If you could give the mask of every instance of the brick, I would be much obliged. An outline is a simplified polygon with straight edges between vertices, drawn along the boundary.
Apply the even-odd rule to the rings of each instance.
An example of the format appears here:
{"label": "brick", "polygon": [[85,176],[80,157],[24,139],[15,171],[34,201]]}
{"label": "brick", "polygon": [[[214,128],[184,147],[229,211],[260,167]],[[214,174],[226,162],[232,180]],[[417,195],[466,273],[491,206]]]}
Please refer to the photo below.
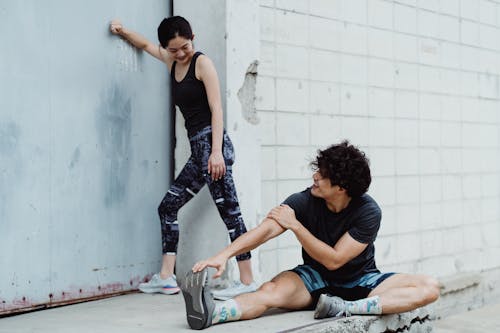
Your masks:
{"label": "brick", "polygon": [[294,13],[289,11],[281,10],[276,10],[275,14],[276,20],[275,28],[276,40],[281,43],[291,44],[301,46],[308,46],[309,38],[308,40],[309,33],[308,16],[301,14]]}
{"label": "brick", "polygon": [[480,20],[479,19],[479,1],[460,0],[460,13],[461,17],[471,20],[476,21]]}
{"label": "brick", "polygon": [[328,116],[324,115],[311,116],[310,127],[311,144],[318,147],[326,146],[331,144],[334,142],[340,142],[342,138],[341,131],[341,121],[339,117]]}
{"label": "brick", "polygon": [[341,95],[341,113],[344,115],[367,115],[367,88],[351,85],[343,85],[340,87]]}
{"label": "brick", "polygon": [[[465,173],[480,173],[482,168],[481,163],[485,163],[482,152],[478,149],[474,148],[462,148],[462,171]],[[479,164],[478,161],[482,161]]]}
{"label": "brick", "polygon": [[494,197],[488,198],[483,198],[481,201],[481,220],[483,223],[494,222],[498,223],[498,219],[500,212],[500,210],[498,206],[499,199],[498,195]]}
{"label": "brick", "polygon": [[479,25],[475,22],[468,21],[462,20],[460,26],[461,26],[460,33],[461,38],[461,42],[468,45],[479,46]]}
{"label": "brick", "polygon": [[434,39],[424,38],[420,38],[419,41],[419,62],[426,65],[436,66],[440,64],[440,43]]}
{"label": "brick", "polygon": [[396,179],[396,204],[410,204],[419,202],[420,189],[420,185],[417,177],[413,176],[398,176]]}
{"label": "brick", "polygon": [[371,142],[369,136],[369,119],[365,117],[343,117],[341,120],[341,137],[344,139],[348,139],[353,144],[359,146],[368,146]]}
{"label": "brick", "polygon": [[[376,197],[374,198],[381,207],[382,211],[382,219],[380,229],[378,233],[379,236],[390,235],[396,235],[397,231],[398,220],[396,216],[395,206],[389,205],[383,205]],[[387,189],[385,191],[389,190],[393,191],[395,190]]]}
{"label": "brick", "polygon": [[368,88],[368,114],[373,117],[394,117],[394,108],[395,102],[394,91],[390,89],[378,88]]}
{"label": "brick", "polygon": [[479,100],[479,121],[484,122],[491,124],[500,124],[500,114],[498,111],[500,108],[500,100]]}
{"label": "brick", "polygon": [[464,237],[463,226],[453,228],[444,230],[443,235],[443,254],[450,254],[454,255],[463,251],[464,249]]}
{"label": "brick", "polygon": [[[310,79],[324,81],[338,81],[340,76],[340,56],[337,54],[332,52],[315,50],[311,50],[310,55],[309,63],[310,73]],[[299,64],[305,62],[294,63],[296,67],[298,63]]]}
{"label": "brick", "polygon": [[309,176],[299,180],[281,180],[277,182],[277,203],[281,203],[292,194],[299,192],[304,190],[312,185],[312,171],[309,171]]}
{"label": "brick", "polygon": [[397,240],[396,236],[389,236],[385,237],[380,235],[375,241],[376,253],[376,260],[379,266],[394,264],[398,262],[397,245]]}
{"label": "brick", "polygon": [[376,177],[379,176],[391,176],[395,175],[395,156],[393,148],[372,148],[370,154],[370,165],[372,176]]}
{"label": "brick", "polygon": [[448,174],[443,176],[443,200],[452,200],[461,199],[463,195],[462,186],[462,177],[457,175],[450,175]]}
{"label": "brick", "polygon": [[369,194],[376,200],[379,205],[391,205],[395,204],[396,191],[395,182],[395,177],[384,177],[378,176],[380,177],[374,177],[370,186]]}
{"label": "brick", "polygon": [[266,214],[274,207],[278,205],[282,201],[278,201],[277,196],[277,184],[275,180],[268,181],[263,181],[261,185],[261,204],[260,211],[264,218]]}
{"label": "brick", "polygon": [[476,47],[464,45],[462,45],[461,48],[461,66],[462,70],[473,71],[478,72],[476,71],[480,71],[481,67],[477,60],[478,60],[480,56],[479,49]]}
{"label": "brick", "polygon": [[396,91],[395,96],[395,112],[396,118],[400,118],[417,119],[418,117],[418,101],[419,97],[417,93],[413,92],[403,91]]}
{"label": "brick", "polygon": [[259,63],[258,67],[259,75],[276,75],[276,65],[275,56],[276,52],[274,43],[265,42],[261,42],[260,47],[260,52]]}
{"label": "brick", "polygon": [[496,174],[485,174],[481,175],[481,193],[482,197],[498,197],[500,194],[500,187],[497,185],[500,184],[500,177],[498,173],[494,173]]}
{"label": "brick", "polygon": [[465,224],[479,224],[481,221],[481,214],[477,214],[478,208],[479,207],[481,207],[481,199],[462,199],[463,207],[463,220]]}
{"label": "brick", "polygon": [[367,23],[367,0],[343,0],[342,5],[343,13],[343,17],[346,21],[351,22],[363,24]]}
{"label": "brick", "polygon": [[417,15],[417,28],[418,34],[423,36],[435,38],[439,38],[439,16],[435,13],[424,10],[418,10]]}
{"label": "brick", "polygon": [[440,173],[441,169],[440,151],[436,148],[423,148],[419,150],[420,174],[423,175],[436,174]]}
{"label": "brick", "polygon": [[270,77],[258,76],[256,86],[256,108],[259,110],[275,110],[276,106],[276,100],[275,79]]}
{"label": "brick", "polygon": [[393,19],[394,15],[393,8],[393,4],[389,2],[378,0],[370,0],[367,2],[368,8],[368,23],[369,25],[389,30],[393,30]]}
{"label": "brick", "polygon": [[421,240],[422,244],[422,257],[427,258],[432,257],[443,252],[442,247],[443,242],[441,241],[445,238],[443,235],[444,232],[440,230],[434,230],[430,231],[422,232],[422,236]]}
{"label": "brick", "polygon": [[420,224],[419,203],[413,204],[399,204],[396,208],[396,220],[400,222],[396,227],[398,234],[413,233],[417,232],[420,228]]}
{"label": "brick", "polygon": [[480,198],[481,196],[481,179],[480,175],[472,174],[474,175],[464,175],[462,178],[462,184],[464,191],[464,198],[467,199],[471,199]]}
{"label": "brick", "polygon": [[267,251],[263,251],[262,249],[259,253],[259,261],[260,271],[262,275],[262,281],[268,281],[270,280],[279,273],[278,268],[278,257],[275,250]]}
{"label": "brick", "polygon": [[498,51],[499,49],[499,43],[498,41],[500,33],[500,29],[493,27],[484,25],[480,25],[479,28],[479,43],[481,47],[490,49]]}
{"label": "brick", "polygon": [[[457,228],[456,233],[459,233],[462,237],[462,229],[460,228],[464,222],[463,216],[463,206],[461,200],[453,200],[449,201],[443,202],[442,207],[442,216],[443,226]],[[450,237],[450,241],[453,242],[457,240]],[[454,235],[451,231],[450,234]]]}
{"label": "brick", "polygon": [[367,29],[365,26],[361,26],[347,23],[342,26],[343,30],[341,32],[341,48],[342,52],[363,55],[367,55]]}
{"label": "brick", "polygon": [[300,114],[280,113],[277,116],[277,124],[276,128],[277,132],[277,143],[280,145],[298,145],[296,146],[307,144],[309,143],[309,124],[308,126],[309,119],[308,117]]}
{"label": "brick", "polygon": [[339,84],[330,82],[318,82],[310,81],[310,91],[309,108],[311,113],[327,114],[331,115],[340,114],[340,88]]}
{"label": "brick", "polygon": [[441,115],[443,121],[461,121],[461,112],[460,103],[461,99],[457,97],[451,96],[441,96]]}
{"label": "brick", "polygon": [[375,146],[386,147],[390,147],[394,146],[395,142],[394,143],[395,138],[394,119],[383,119],[369,118],[369,131],[370,145]]}
{"label": "brick", "polygon": [[419,66],[419,84],[420,82],[419,90],[427,92],[435,92],[439,91],[441,87],[441,83],[440,72],[438,68],[426,66]]}
{"label": "brick", "polygon": [[460,72],[455,70],[442,69],[440,70],[441,80],[441,88],[439,91],[444,94],[459,95],[461,90],[460,81]]}
{"label": "brick", "polygon": [[499,85],[500,79],[498,76],[493,76],[489,74],[479,74],[479,96],[484,98],[499,99],[500,97],[500,89]]}
{"label": "brick", "polygon": [[275,37],[275,33],[276,29],[275,24],[275,9],[273,8],[259,7],[259,14],[260,36],[261,41],[268,41],[272,42],[276,40]]}
{"label": "brick", "polygon": [[465,225],[464,228],[464,235],[466,235],[466,237],[464,237],[465,245],[465,250],[479,249],[482,247],[481,230],[475,225]]}
{"label": "brick", "polygon": [[472,122],[477,120],[477,116],[479,112],[479,103],[477,99],[478,98],[468,98],[466,97],[461,99],[460,104],[461,113],[462,117],[462,121],[468,121]]}
{"label": "brick", "polygon": [[272,147],[261,147],[261,176],[262,180],[274,180],[276,177],[276,148]]}
{"label": "brick", "polygon": [[420,119],[425,120],[433,120],[437,121],[441,119],[441,96],[435,94],[427,93],[421,93],[419,103],[419,111]]}
{"label": "brick", "polygon": [[456,16],[456,17],[460,16],[460,0],[440,0],[440,9],[442,13],[445,13],[449,15]]}
{"label": "brick", "polygon": [[419,138],[420,138],[419,142],[420,146],[431,147],[440,146],[441,132],[442,131],[441,127],[441,123],[437,121],[420,121],[420,133]]}
{"label": "brick", "polygon": [[308,80],[300,80],[280,79],[276,79],[276,108],[281,111],[285,111],[302,112],[300,113],[308,112],[309,108],[308,106],[309,102],[309,84]]}
{"label": "brick", "polygon": [[335,51],[341,51],[341,42],[342,32],[344,29],[340,22],[318,17],[310,17],[310,24],[309,31],[310,45],[315,48],[324,49]]}
{"label": "brick", "polygon": [[443,187],[442,180],[441,176],[426,176],[420,178],[421,189],[423,189],[420,194],[420,202],[427,203],[433,202],[437,202],[441,201],[442,197]]}
{"label": "brick", "polygon": [[410,261],[418,260],[421,256],[420,235],[416,233],[410,234],[397,235],[397,246],[398,256],[399,262]]}
{"label": "brick", "polygon": [[460,20],[456,17],[452,17],[445,15],[439,15],[439,37],[444,40],[454,42],[460,42]]}
{"label": "brick", "polygon": [[408,33],[412,34],[416,34],[417,30],[417,12],[415,8],[402,5],[395,3],[394,6],[394,28],[396,31]]}
{"label": "brick", "polygon": [[444,42],[440,42],[440,66],[450,68],[456,69],[460,69],[461,61],[460,57],[461,55],[461,48],[459,44]]}
{"label": "brick", "polygon": [[299,12],[304,13],[308,13],[309,9],[308,6],[308,2],[306,2],[302,0],[276,0],[276,7],[281,9],[285,9],[291,11]]}
{"label": "brick", "polygon": [[339,19],[343,16],[342,5],[342,0],[316,0],[311,2],[310,3],[310,12],[312,15],[329,18]]}
{"label": "brick", "polygon": [[293,268],[298,265],[303,263],[301,253],[301,247],[294,247],[296,248],[278,249],[278,271],[282,271],[289,270]]}
{"label": "brick", "polygon": [[481,225],[481,235],[485,242],[484,246],[485,248],[490,247],[500,247],[500,228],[498,224],[498,222],[494,222],[490,223],[486,223]]}
{"label": "brick", "polygon": [[394,39],[393,46],[394,59],[408,62],[415,63],[418,61],[418,41],[416,37],[411,36],[404,34],[396,32],[392,34]]}
{"label": "brick", "polygon": [[259,125],[259,131],[261,142],[261,144],[266,145],[271,145],[276,144],[276,112],[269,112],[259,111],[258,114],[260,120]]}
{"label": "brick", "polygon": [[441,129],[441,142],[442,146],[449,147],[455,147],[457,148],[461,146],[462,142],[461,124],[454,122],[443,122]]}
{"label": "brick", "polygon": [[436,203],[421,203],[420,208],[421,206],[420,213],[420,224],[422,230],[435,230],[441,227],[442,221],[442,214],[441,201]]}
{"label": "brick", "polygon": [[395,88],[411,90],[418,90],[418,65],[414,64],[400,63],[395,64],[395,75],[394,84]]}
{"label": "brick", "polygon": [[396,175],[417,175],[419,171],[419,158],[418,154],[413,149],[403,148],[404,149],[398,148],[396,151]]}
{"label": "brick", "polygon": [[359,56],[354,56],[343,54],[340,58],[341,63],[340,64],[341,79],[342,83],[353,84],[365,84],[367,80],[367,58]]}
{"label": "brick", "polygon": [[385,60],[370,58],[368,61],[368,84],[372,86],[392,88],[394,85],[395,67],[393,62]]}
{"label": "brick", "polygon": [[463,168],[462,167],[462,150],[458,148],[445,149],[446,148],[441,150],[442,160],[441,168],[443,173],[461,173]]}
{"label": "brick", "polygon": [[394,55],[393,46],[393,31],[387,31],[374,28],[370,28],[368,31],[368,55],[372,56],[390,59],[393,59]]}
{"label": "brick", "polygon": [[277,152],[277,179],[302,179],[310,177],[310,171],[308,157],[307,153],[308,149],[304,148],[294,147],[282,147]]}
{"label": "brick", "polygon": [[439,1],[431,0],[419,0],[418,2],[418,6],[421,8],[436,12],[440,10],[440,6]]}
{"label": "brick", "polygon": [[277,75],[290,78],[295,78],[304,79],[308,78],[308,66],[298,66],[298,64],[307,64],[309,60],[309,57],[307,49],[302,47],[283,45],[278,44],[276,48],[276,65]]}

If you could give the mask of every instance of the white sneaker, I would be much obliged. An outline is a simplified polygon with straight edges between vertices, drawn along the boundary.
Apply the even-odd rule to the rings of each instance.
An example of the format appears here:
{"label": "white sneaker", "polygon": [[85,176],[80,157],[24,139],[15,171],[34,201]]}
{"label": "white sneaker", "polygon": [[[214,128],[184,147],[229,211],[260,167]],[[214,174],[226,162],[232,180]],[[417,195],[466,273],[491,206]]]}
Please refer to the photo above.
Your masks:
{"label": "white sneaker", "polygon": [[145,283],[140,283],[138,287],[141,292],[148,293],[161,293],[169,295],[179,293],[180,290],[177,284],[175,275],[170,276],[166,279],[161,279],[160,274],[158,273],[152,276],[151,280]]}
{"label": "white sneaker", "polygon": [[257,290],[257,286],[255,282],[250,283],[252,284],[246,285],[244,284],[239,281],[235,282],[234,286],[229,287],[229,288],[217,290],[212,290],[213,297],[218,300],[227,300],[234,297],[244,293],[248,293],[253,292]]}

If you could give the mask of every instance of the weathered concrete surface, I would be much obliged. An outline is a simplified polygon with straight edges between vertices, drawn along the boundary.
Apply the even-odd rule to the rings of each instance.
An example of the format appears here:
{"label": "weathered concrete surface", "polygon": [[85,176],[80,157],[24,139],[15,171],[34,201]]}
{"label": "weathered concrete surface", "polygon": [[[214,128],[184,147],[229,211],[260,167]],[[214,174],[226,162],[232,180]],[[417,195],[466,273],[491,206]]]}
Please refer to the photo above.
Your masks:
{"label": "weathered concrete surface", "polygon": [[[179,295],[170,296],[160,295],[131,294],[123,296],[41,311],[0,319],[0,333],[64,333],[68,332],[75,333],[139,333],[192,332],[186,323],[183,298]],[[273,332],[361,332],[384,332],[380,329],[389,328],[395,332],[394,319],[399,316],[367,317],[354,316],[337,320],[313,320],[313,311],[282,312],[275,311],[258,319],[217,325],[207,329],[206,333],[215,332],[262,333]],[[412,323],[410,331],[403,330],[398,332],[431,332],[428,327],[430,323],[434,324],[434,333],[466,333],[500,332],[500,303],[477,310],[463,313],[432,322],[424,321],[424,325]],[[407,323],[410,317],[425,317],[424,313],[415,314],[411,312],[402,315],[396,322]]]}
{"label": "weathered concrete surface", "polygon": [[433,332],[433,328],[429,313],[425,307],[414,311],[398,314],[379,316],[354,316],[337,319],[326,319],[308,326],[298,328],[291,331],[295,332],[306,333],[312,332],[319,333],[360,333],[364,332],[373,333],[396,332],[426,333]]}

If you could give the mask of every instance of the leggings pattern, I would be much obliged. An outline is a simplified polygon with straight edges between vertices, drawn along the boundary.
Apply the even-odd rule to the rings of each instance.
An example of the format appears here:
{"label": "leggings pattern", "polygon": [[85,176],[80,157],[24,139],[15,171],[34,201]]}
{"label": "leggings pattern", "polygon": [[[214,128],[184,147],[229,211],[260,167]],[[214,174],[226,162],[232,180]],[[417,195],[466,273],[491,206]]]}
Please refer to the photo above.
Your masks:
{"label": "leggings pattern", "polygon": [[[208,161],[211,151],[211,127],[206,127],[190,138],[191,155],[187,162],[164,197],[158,209],[161,223],[163,254],[176,254],[179,235],[179,227],[177,217],[179,209],[198,193],[204,185],[208,185],[211,196],[215,203],[219,213],[228,230],[231,242],[247,231],[241,213],[232,174],[232,165],[234,161],[234,148],[230,139],[225,130],[223,137],[223,154],[226,165],[226,173],[219,181],[214,181],[208,173]],[[235,256],[238,261],[250,259],[252,255],[248,252]]]}

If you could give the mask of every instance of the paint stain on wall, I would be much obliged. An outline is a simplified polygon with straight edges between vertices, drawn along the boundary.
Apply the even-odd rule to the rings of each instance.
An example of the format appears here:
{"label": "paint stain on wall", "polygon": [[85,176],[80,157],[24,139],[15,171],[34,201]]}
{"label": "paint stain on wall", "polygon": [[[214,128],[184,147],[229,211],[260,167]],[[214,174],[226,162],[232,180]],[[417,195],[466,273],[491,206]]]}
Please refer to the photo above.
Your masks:
{"label": "paint stain on wall", "polygon": [[117,85],[115,84],[106,91],[101,94],[101,101],[96,113],[96,126],[101,150],[103,155],[102,164],[102,185],[105,205],[109,207],[122,201],[127,195],[130,171],[131,149],[131,98]]}
{"label": "paint stain on wall", "polygon": [[80,152],[80,147],[77,147],[74,151],[72,155],[71,161],[69,167],[69,169],[73,169],[78,162],[79,162],[81,153]]}

